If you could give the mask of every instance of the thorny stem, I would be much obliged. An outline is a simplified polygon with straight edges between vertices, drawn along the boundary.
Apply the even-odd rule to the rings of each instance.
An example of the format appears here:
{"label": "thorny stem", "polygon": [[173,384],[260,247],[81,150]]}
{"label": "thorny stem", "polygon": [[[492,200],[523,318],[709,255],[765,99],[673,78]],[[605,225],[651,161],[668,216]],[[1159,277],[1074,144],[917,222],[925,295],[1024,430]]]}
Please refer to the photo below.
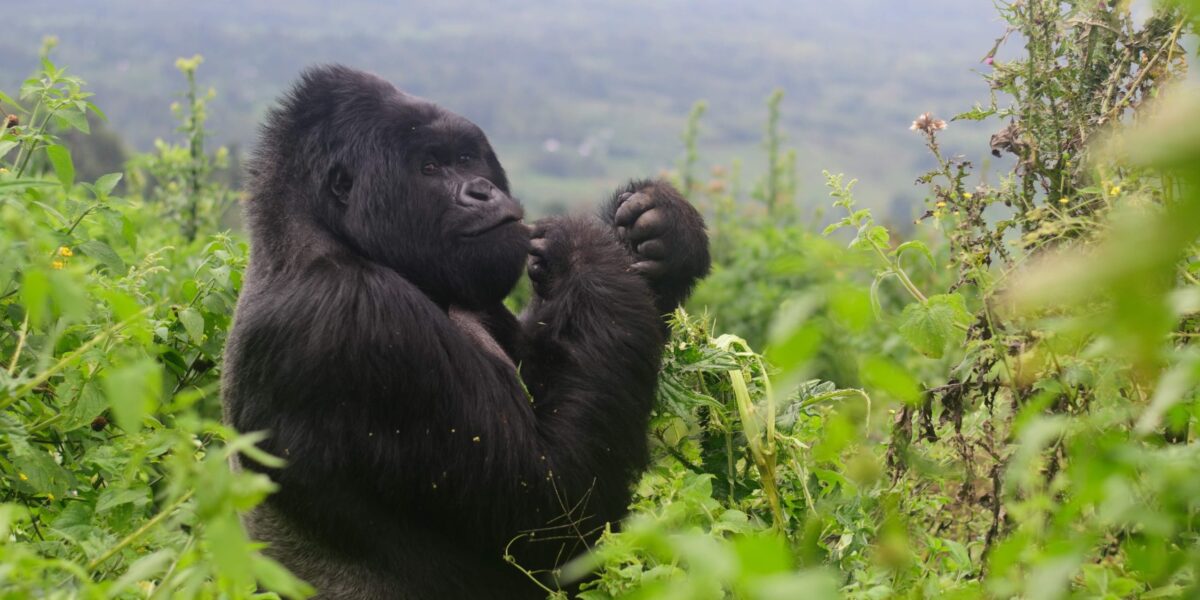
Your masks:
{"label": "thorny stem", "polygon": [[1168,49],[1172,53],[1182,29],[1186,23],[1186,19],[1181,19],[1166,42],[1146,64],[1139,71],[1138,75],[1130,85],[1126,93],[1102,118],[1102,122],[1107,121],[1112,118],[1123,109],[1137,91],[1143,80],[1158,60]]}
{"label": "thorny stem", "polygon": [[102,564],[139,538],[168,517],[173,512],[180,507],[192,497],[194,491],[189,490],[174,502],[165,508],[137,529],[108,550],[88,563],[87,570],[91,572],[96,570]]}
{"label": "thorny stem", "polygon": [[25,343],[28,329],[29,319],[27,312],[19,330],[17,344],[11,359],[8,369],[8,373],[10,377],[15,374],[16,368]]}

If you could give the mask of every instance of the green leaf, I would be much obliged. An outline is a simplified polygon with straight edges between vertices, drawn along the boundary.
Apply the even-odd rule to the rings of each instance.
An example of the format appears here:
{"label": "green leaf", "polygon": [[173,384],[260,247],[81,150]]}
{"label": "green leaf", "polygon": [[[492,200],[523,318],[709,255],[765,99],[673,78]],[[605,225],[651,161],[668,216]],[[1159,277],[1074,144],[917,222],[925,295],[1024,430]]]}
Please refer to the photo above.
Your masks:
{"label": "green leaf", "polygon": [[144,359],[138,362],[110,371],[103,381],[103,386],[117,424],[127,432],[137,431],[141,428],[142,420],[156,408],[161,393],[162,381],[161,368],[152,360]]}
{"label": "green leaf", "polygon": [[36,494],[52,494],[57,498],[62,498],[68,488],[74,481],[73,475],[57,463],[53,457],[45,449],[20,442],[14,442],[9,458],[19,475],[23,475],[22,484],[27,486]]}
{"label": "green leaf", "polygon": [[195,345],[202,344],[204,336],[204,318],[195,308],[189,307],[179,311],[178,316],[179,320],[183,325],[189,337]]}
{"label": "green leaf", "polygon": [[924,242],[917,240],[911,240],[903,243],[895,249],[892,253],[898,260],[902,257],[905,252],[910,250],[917,251],[927,259],[931,267],[937,267],[930,249]]}
{"label": "green leaf", "polygon": [[0,103],[8,104],[15,108],[21,112],[27,112],[19,103],[9,96],[3,92],[0,92]]}
{"label": "green leaf", "polygon": [[46,180],[25,178],[23,179],[19,179],[4,181],[0,181],[0,191],[10,188],[21,188],[26,189],[32,187],[55,185],[55,182]]}
{"label": "green leaf", "polygon": [[[213,562],[223,577],[228,579],[235,588],[252,584],[255,577],[253,570],[254,562],[246,560],[251,554],[250,544],[243,529],[236,516],[231,513],[217,516],[208,522],[204,532],[208,547],[211,553]],[[258,575],[265,574],[260,571]]]}
{"label": "green leaf", "polygon": [[959,293],[931,296],[925,303],[916,302],[905,306],[899,331],[901,335],[914,349],[931,358],[941,358],[947,345],[952,341],[961,340],[965,335],[955,325],[965,325],[971,318],[965,307],[965,301]]}
{"label": "green leaf", "polygon": [[113,275],[123,275],[126,271],[125,264],[118,254],[108,245],[98,240],[89,240],[79,244],[78,249],[91,258],[95,259],[107,268]]}
{"label": "green leaf", "polygon": [[123,177],[122,173],[116,172],[118,173],[110,173],[102,176],[96,180],[95,187],[100,196],[106,196],[111,193],[114,188]]}
{"label": "green leaf", "polygon": [[874,245],[882,249],[885,249],[890,246],[890,235],[885,227],[876,225],[878,226],[871,227],[867,232],[867,236]]}
{"label": "green leaf", "polygon": [[883,356],[869,356],[863,360],[860,371],[864,383],[873,393],[877,390],[882,391],[889,395],[910,405],[920,404],[921,392],[918,382],[909,372]]}
{"label": "green leaf", "polygon": [[141,557],[133,563],[125,573],[114,583],[112,588],[108,590],[108,598],[126,597],[119,592],[134,588],[140,581],[153,580],[167,569],[174,555],[174,550],[163,549]]}
{"label": "green leaf", "polygon": [[114,487],[104,488],[94,509],[98,513],[106,512],[122,505],[132,503],[139,507],[149,504],[150,497],[147,488],[142,487],[124,488]]}
{"label": "green leaf", "polygon": [[73,185],[75,176],[75,169],[69,151],[66,147],[59,145],[51,145],[46,148],[46,153],[62,186],[69,188]]}
{"label": "green leaf", "polygon": [[866,329],[872,321],[874,314],[870,291],[851,286],[839,286],[830,291],[828,303],[831,315],[837,323],[853,331],[860,332]]}
{"label": "green leaf", "polygon": [[50,288],[50,282],[46,272],[38,270],[32,270],[25,273],[21,287],[21,299],[31,324],[40,325],[49,308]]}
{"label": "green leaf", "polygon": [[96,384],[88,382],[83,385],[77,399],[63,411],[69,416],[68,425],[76,427],[80,427],[88,425],[109,406],[106,400]]}
{"label": "green leaf", "polygon": [[289,598],[304,598],[312,595],[315,591],[310,585],[298,578],[277,562],[261,554],[255,554],[250,557],[255,578],[267,589]]}
{"label": "green leaf", "polygon": [[86,134],[90,134],[90,127],[86,117],[82,112],[71,110],[64,110],[55,114],[61,124],[78,130]]}
{"label": "green leaf", "polygon": [[998,111],[995,107],[984,108],[977,104],[973,109],[967,112],[961,113],[953,117],[951,121],[967,120],[974,121],[981,121],[986,119],[991,116],[995,115]]}

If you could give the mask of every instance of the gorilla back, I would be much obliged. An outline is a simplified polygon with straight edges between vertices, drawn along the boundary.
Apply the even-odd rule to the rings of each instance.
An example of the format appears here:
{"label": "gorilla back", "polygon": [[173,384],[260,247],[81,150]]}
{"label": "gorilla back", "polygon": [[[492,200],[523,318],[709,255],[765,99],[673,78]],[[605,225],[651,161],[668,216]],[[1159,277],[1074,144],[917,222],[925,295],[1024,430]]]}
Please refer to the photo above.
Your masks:
{"label": "gorilla back", "polygon": [[[239,432],[267,431],[259,447],[287,461],[280,469],[245,459],[243,466],[269,475],[280,488],[245,520],[254,538],[269,542],[268,553],[317,587],[323,598],[519,598],[544,596],[540,586],[505,561],[506,552],[552,587],[554,568],[592,543],[605,524],[623,516],[633,481],[646,461],[646,428],[664,336],[661,313],[674,307],[708,269],[707,239],[698,213],[664,182],[634,182],[617,191],[598,219],[550,219],[526,227],[521,206],[511,197],[505,173],[482,131],[469,121],[365,73],[337,66],[310,69],[269,116],[251,165],[251,196],[246,206],[252,252],[226,354],[223,393],[226,418]],[[528,267],[535,295],[520,319],[507,311],[501,301]]]}

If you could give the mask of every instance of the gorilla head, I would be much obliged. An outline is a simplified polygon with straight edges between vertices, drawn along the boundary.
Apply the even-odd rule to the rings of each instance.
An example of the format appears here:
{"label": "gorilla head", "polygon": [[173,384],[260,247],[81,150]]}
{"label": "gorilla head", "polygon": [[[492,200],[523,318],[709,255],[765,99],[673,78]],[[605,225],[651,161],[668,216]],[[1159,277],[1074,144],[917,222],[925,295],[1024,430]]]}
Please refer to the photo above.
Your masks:
{"label": "gorilla head", "polygon": [[257,173],[255,194],[264,201],[248,209],[251,228],[263,239],[286,239],[285,244],[296,249],[308,242],[297,222],[326,229],[364,259],[395,269],[439,304],[476,307],[500,301],[511,289],[521,274],[530,243],[521,205],[510,196],[506,175],[483,132],[475,124],[428,101],[404,93],[378,77],[336,65],[309,69],[281,104],[269,116],[251,168]]}

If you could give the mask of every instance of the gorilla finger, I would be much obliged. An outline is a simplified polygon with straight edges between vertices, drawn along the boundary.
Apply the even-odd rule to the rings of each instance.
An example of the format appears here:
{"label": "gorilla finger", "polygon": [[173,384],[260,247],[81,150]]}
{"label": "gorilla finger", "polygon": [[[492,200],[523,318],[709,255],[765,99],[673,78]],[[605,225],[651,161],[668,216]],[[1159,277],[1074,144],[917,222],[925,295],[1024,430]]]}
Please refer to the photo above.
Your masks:
{"label": "gorilla finger", "polygon": [[545,238],[539,237],[531,240],[530,243],[530,254],[536,256],[544,256],[549,247],[549,242]]}
{"label": "gorilla finger", "polygon": [[633,192],[624,192],[618,196],[617,201],[618,206],[622,204],[635,194]]}
{"label": "gorilla finger", "polygon": [[648,241],[643,242],[637,246],[636,251],[639,256],[646,259],[657,260],[661,260],[667,256],[667,249],[662,240],[657,239],[653,239]]}
{"label": "gorilla finger", "polygon": [[547,220],[543,219],[536,222],[531,225],[528,225],[531,239],[544,238],[548,232],[548,225]]}
{"label": "gorilla finger", "polygon": [[621,205],[616,212],[614,219],[615,223],[619,225],[631,225],[637,218],[640,215],[653,207],[653,199],[649,194],[637,193]]}
{"label": "gorilla finger", "polygon": [[666,211],[658,208],[652,208],[641,215],[634,224],[629,234],[629,239],[635,243],[655,237],[661,236],[667,231],[669,223]]}
{"label": "gorilla finger", "polygon": [[627,233],[627,229],[622,226],[616,228],[616,233],[619,239],[623,241],[626,239]]}
{"label": "gorilla finger", "polygon": [[666,266],[663,262],[652,260],[645,260],[633,264],[631,268],[635,271],[647,277],[658,277],[664,274],[666,270]]}

